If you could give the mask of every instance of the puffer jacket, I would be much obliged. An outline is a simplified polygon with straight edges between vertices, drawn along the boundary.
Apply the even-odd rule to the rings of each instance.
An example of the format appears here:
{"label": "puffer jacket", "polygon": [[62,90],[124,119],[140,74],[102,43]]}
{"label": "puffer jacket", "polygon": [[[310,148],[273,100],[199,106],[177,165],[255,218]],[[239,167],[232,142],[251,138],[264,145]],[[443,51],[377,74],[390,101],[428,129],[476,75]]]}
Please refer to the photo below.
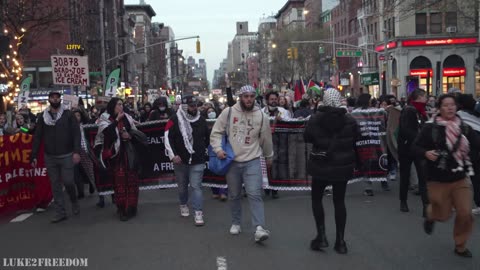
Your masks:
{"label": "puffer jacket", "polygon": [[313,144],[312,152],[316,153],[323,152],[327,152],[327,158],[321,161],[313,159],[311,154],[307,166],[308,173],[314,177],[326,181],[347,181],[351,179],[353,175],[354,168],[356,164],[356,156],[355,143],[359,135],[359,131],[355,119],[346,113],[346,109],[326,106],[318,108],[317,113],[312,116],[309,121],[305,130],[304,136],[305,142]]}

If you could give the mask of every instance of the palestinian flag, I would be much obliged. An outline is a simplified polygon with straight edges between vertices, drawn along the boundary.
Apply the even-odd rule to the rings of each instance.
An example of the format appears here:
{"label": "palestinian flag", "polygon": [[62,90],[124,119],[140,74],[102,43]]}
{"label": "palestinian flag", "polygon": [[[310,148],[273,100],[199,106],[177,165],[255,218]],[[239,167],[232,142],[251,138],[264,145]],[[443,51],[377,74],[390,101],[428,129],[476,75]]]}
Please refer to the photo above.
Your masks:
{"label": "palestinian flag", "polygon": [[257,97],[260,96],[260,89],[258,85],[257,85],[254,81],[253,86],[256,92],[256,95]]}
{"label": "palestinian flag", "polygon": [[308,86],[308,90],[309,90],[313,92],[318,95],[320,95],[322,90],[322,88],[312,80],[310,80]]}

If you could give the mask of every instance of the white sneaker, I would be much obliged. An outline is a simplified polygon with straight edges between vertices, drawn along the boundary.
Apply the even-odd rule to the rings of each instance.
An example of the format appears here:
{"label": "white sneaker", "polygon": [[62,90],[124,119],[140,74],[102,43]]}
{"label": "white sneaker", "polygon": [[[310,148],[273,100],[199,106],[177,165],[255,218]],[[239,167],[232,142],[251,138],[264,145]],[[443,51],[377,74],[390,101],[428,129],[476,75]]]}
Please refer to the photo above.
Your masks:
{"label": "white sneaker", "polygon": [[255,240],[255,242],[259,243],[268,239],[269,237],[270,232],[267,230],[266,230],[261,226],[257,226],[254,236]]}
{"label": "white sneaker", "polygon": [[180,205],[180,213],[182,217],[188,217],[189,215],[189,209],[187,205]]}
{"label": "white sneaker", "polygon": [[240,234],[241,230],[241,229],[240,225],[237,225],[233,224],[230,229],[230,234],[235,235],[236,235]]}
{"label": "white sneaker", "polygon": [[472,214],[475,215],[480,215],[480,207],[475,207],[477,208],[472,209]]}
{"label": "white sneaker", "polygon": [[194,221],[196,226],[203,226],[204,224],[203,216],[203,212],[201,211],[195,211]]}

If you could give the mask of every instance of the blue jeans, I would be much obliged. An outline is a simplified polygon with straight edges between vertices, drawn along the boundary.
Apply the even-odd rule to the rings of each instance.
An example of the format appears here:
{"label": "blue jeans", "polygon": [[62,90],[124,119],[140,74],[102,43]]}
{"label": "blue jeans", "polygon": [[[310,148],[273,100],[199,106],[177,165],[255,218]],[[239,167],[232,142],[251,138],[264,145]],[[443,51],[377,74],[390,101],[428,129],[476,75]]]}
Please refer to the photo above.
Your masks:
{"label": "blue jeans", "polygon": [[174,167],[175,177],[178,185],[180,205],[187,205],[189,195],[188,192],[189,183],[193,190],[192,193],[192,207],[194,211],[202,211],[203,205],[202,183],[205,164],[201,164],[193,165],[175,164]]}
{"label": "blue jeans", "polygon": [[241,207],[242,191],[242,184],[243,182],[248,197],[252,219],[252,224],[254,227],[259,226],[265,227],[265,221],[264,206],[262,196],[262,173],[260,160],[259,158],[246,162],[232,162],[231,166],[228,171],[226,178],[228,186],[228,192],[232,217],[232,224],[237,225],[241,225],[241,217],[242,211]]}

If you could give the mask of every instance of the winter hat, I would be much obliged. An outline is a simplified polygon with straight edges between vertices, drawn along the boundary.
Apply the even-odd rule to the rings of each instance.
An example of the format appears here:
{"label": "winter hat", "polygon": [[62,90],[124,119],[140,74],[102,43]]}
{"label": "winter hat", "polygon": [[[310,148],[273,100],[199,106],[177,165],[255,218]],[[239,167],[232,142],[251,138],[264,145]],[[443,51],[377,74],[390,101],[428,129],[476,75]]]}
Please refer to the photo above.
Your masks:
{"label": "winter hat", "polygon": [[255,93],[256,95],[256,91],[254,87],[253,89],[253,87],[249,85],[244,85],[246,86],[241,87],[237,94],[240,96],[246,93]]}
{"label": "winter hat", "polygon": [[453,87],[448,90],[448,94],[451,94],[462,93],[461,90],[455,87]]}
{"label": "winter hat", "polygon": [[342,99],[340,92],[333,88],[328,88],[324,93],[323,102],[325,106],[338,107],[342,106],[341,105],[341,97]]}
{"label": "winter hat", "polygon": [[186,112],[187,112],[188,106],[189,105],[193,104],[197,104],[198,101],[196,97],[192,95],[184,95],[181,100],[181,109]]}

